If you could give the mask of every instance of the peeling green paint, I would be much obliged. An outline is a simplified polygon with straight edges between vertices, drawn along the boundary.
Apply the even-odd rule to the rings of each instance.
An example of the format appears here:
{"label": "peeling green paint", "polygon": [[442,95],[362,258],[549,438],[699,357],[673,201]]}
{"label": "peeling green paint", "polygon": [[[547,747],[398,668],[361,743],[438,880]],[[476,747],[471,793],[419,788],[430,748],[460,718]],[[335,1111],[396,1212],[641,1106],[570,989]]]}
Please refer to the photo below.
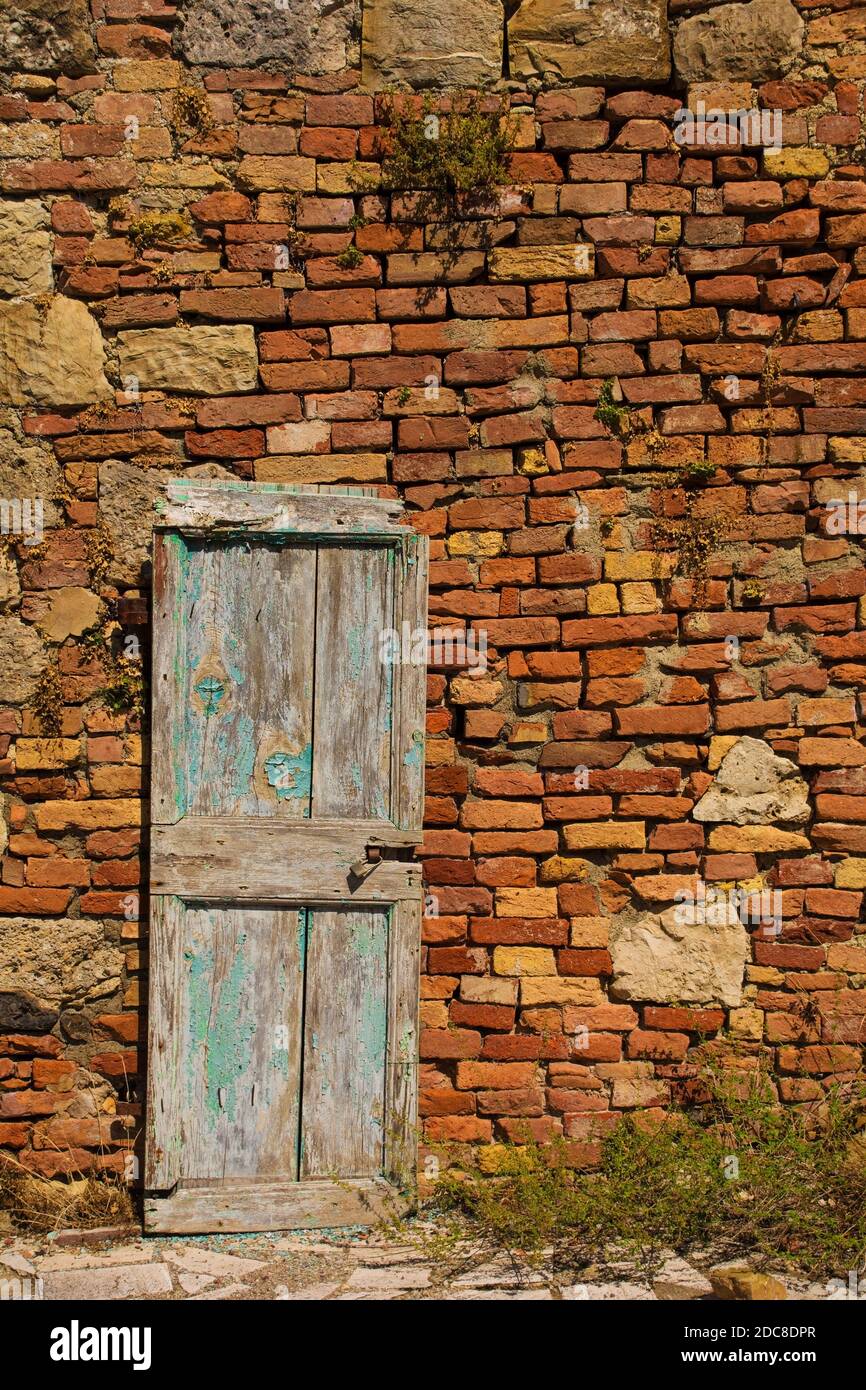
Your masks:
{"label": "peeling green paint", "polygon": [[[202,1073],[205,1082],[204,1115],[206,1123],[213,1130],[222,1111],[234,1122],[237,1109],[237,1084],[249,1063],[249,1044],[256,1031],[256,1019],[249,1016],[250,1002],[254,995],[255,984],[252,963],[245,950],[247,938],[245,932],[238,932],[235,944],[235,954],[227,975],[217,987],[214,982],[214,951],[209,947],[184,952],[189,968],[188,992],[189,1012],[190,1073],[187,1079],[187,1093],[191,1103],[193,1072]],[[213,914],[208,915],[213,927]]]}
{"label": "peeling green paint", "polygon": [[414,730],[412,737],[412,742],[409,749],[405,755],[403,761],[405,766],[414,768],[421,767],[424,753],[424,734],[419,730]]}
{"label": "peeling green paint", "polygon": [[226,692],[226,683],[211,676],[206,676],[196,683],[194,688],[201,698],[206,716],[210,716],[216,712]]}
{"label": "peeling green paint", "polygon": [[264,762],[264,768],[269,785],[275,789],[278,800],[296,799],[305,801],[310,796],[312,777],[312,744],[308,743],[297,756],[285,751],[275,752]]}

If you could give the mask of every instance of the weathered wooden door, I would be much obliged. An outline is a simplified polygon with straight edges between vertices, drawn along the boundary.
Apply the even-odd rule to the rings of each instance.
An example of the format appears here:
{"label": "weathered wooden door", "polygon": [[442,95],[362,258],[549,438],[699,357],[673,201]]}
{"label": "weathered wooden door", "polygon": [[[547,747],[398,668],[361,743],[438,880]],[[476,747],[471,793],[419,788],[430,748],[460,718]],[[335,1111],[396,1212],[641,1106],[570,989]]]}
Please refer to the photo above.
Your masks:
{"label": "weathered wooden door", "polygon": [[420,876],[409,855],[421,836],[425,667],[397,661],[391,633],[426,628],[427,543],[402,522],[400,504],[367,496],[365,490],[298,490],[272,485],[172,481],[159,505],[154,547],[154,616],[149,1067],[145,1217],[151,1231],[255,1230],[361,1222],[375,1218],[414,1173]]}

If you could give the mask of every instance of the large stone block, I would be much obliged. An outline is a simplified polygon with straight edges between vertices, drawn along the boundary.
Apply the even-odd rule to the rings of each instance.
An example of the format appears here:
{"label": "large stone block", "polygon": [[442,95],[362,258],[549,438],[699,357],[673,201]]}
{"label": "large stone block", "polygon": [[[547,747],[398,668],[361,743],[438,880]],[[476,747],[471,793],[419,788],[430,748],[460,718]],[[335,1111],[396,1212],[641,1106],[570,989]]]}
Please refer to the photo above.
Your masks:
{"label": "large stone block", "polygon": [[24,623],[16,616],[10,614],[0,618],[0,703],[18,705],[23,704],[31,698],[48,660],[47,652],[42,640],[33,627]]}
{"label": "large stone block", "polygon": [[108,460],[99,466],[99,493],[100,515],[110,535],[112,552],[108,570],[109,581],[122,585],[137,585],[142,578],[143,568],[149,563],[154,515],[153,502],[162,491],[166,476],[158,469],[143,467],[120,460]]}
{"label": "large stone block", "polygon": [[279,6],[272,0],[191,0],[180,8],[180,22],[175,39],[176,51],[190,63],[238,67],[273,65],[306,74],[335,73],[357,61],[357,34],[360,27],[361,0],[282,0]]}
{"label": "large stone block", "polygon": [[90,28],[91,18],[87,0],[9,0],[0,7],[0,70],[39,73],[61,73],[74,76],[95,71],[95,49]]}
{"label": "large stone block", "polygon": [[725,80],[752,81],[772,79],[781,76],[802,52],[805,26],[795,6],[788,0],[753,0],[746,4],[719,5],[704,14],[696,15],[681,22],[674,41],[674,62],[677,73],[684,81],[694,83]]}
{"label": "large stone block", "polygon": [[720,910],[708,909],[701,911],[684,904],[661,915],[646,916],[612,931],[610,947],[613,964],[612,995],[615,999],[656,1003],[721,1004],[734,1008],[741,1003],[744,972],[750,949],[747,934],[735,910],[725,902]]}
{"label": "large stone block", "polygon": [[416,87],[461,87],[496,81],[502,74],[503,30],[503,10],[501,0],[462,0],[458,3],[431,4],[428,0],[365,0],[363,19],[363,75],[366,86],[375,88],[402,81]]}
{"label": "large stone block", "polygon": [[0,992],[19,993],[23,990],[44,1009],[108,996],[119,987],[123,961],[121,949],[107,940],[104,923],[89,919],[66,919],[35,921],[31,918],[15,917],[0,919]]}
{"label": "large stone block", "polygon": [[804,824],[811,816],[807,785],[792,762],[775,754],[765,741],[744,736],[738,740],[723,758],[713,783],[693,808],[694,819],[704,822],[722,822],[729,825],[766,825],[778,822]]}
{"label": "large stone block", "polygon": [[63,475],[51,449],[36,440],[20,445],[10,430],[0,430],[0,498],[8,500],[19,499],[31,501],[30,521],[33,528],[31,543],[38,543],[41,538],[36,532],[38,514],[33,505],[37,500],[42,503],[41,520],[44,530],[62,524],[63,512],[55,500],[63,482]]}
{"label": "large stone block", "polygon": [[24,301],[0,302],[0,405],[81,406],[108,398],[112,392],[104,373],[104,346],[98,324],[82,302],[57,295],[46,309],[39,303]]}
{"label": "large stone block", "polygon": [[670,76],[670,48],[666,0],[589,0],[585,7],[578,8],[574,0],[522,0],[508,25],[509,61],[512,76],[521,78],[548,73],[567,79],[621,82],[662,82]]}
{"label": "large stone block", "polygon": [[12,296],[32,296],[50,291],[53,285],[52,268],[52,237],[49,230],[50,220],[48,211],[39,200],[14,201],[5,199],[0,201],[0,294]]}
{"label": "large stone block", "polygon": [[225,395],[255,390],[257,382],[257,356],[254,330],[249,324],[229,327],[203,326],[184,328],[131,330],[119,333],[117,341],[121,377],[135,377],[140,389],[158,389],[209,395]]}

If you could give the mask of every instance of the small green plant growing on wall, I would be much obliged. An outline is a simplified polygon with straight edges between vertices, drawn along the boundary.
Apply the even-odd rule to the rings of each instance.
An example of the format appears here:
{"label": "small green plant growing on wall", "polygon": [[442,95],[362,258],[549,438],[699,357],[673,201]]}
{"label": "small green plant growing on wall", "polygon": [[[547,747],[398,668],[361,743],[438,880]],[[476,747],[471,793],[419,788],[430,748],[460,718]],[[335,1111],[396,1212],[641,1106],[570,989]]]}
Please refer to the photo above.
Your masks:
{"label": "small green plant growing on wall", "polygon": [[384,155],[380,187],[390,192],[421,192],[426,212],[440,209],[453,215],[462,201],[464,206],[483,202],[497,187],[512,183],[508,159],[516,140],[516,124],[510,116],[507,99],[480,92],[452,93],[443,101],[426,94],[420,103],[391,94],[385,97],[383,109]]}
{"label": "small green plant growing on wall", "polygon": [[192,224],[186,211],[170,211],[148,210],[140,213],[130,221],[126,234],[137,255],[143,251],[159,244],[170,244],[185,241],[194,235]]}
{"label": "small green plant growing on wall", "polygon": [[699,504],[705,484],[715,475],[716,467],[707,459],[695,459],[686,463],[677,470],[671,482],[658,490],[656,495],[662,510],[677,509],[679,515],[657,517],[652,526],[653,547],[658,552],[674,550],[676,555],[675,574],[694,580],[694,603],[700,607],[706,601],[710,560],[730,529],[732,517],[722,508],[711,512]]}
{"label": "small green plant growing on wall", "polygon": [[606,378],[599,391],[597,407],[593,416],[598,420],[618,438],[627,440],[632,432],[632,426],[629,408],[616,396],[617,384],[614,378]]}
{"label": "small green plant growing on wall", "polygon": [[346,270],[350,270],[355,269],[362,264],[364,258],[363,254],[356,245],[351,244],[336,257],[336,262],[339,267]]}

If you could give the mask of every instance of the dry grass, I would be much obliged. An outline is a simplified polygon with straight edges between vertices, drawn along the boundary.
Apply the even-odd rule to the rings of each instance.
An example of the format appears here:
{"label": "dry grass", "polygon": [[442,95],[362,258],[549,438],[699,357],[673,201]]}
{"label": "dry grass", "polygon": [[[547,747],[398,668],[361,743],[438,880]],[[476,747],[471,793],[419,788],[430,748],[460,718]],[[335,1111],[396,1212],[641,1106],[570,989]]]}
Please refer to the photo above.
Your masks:
{"label": "dry grass", "polygon": [[5,1155],[0,1160],[0,1211],[8,1214],[14,1227],[20,1231],[47,1232],[68,1228],[87,1228],[136,1224],[137,1220],[129,1189],[113,1174],[98,1178],[81,1176],[67,1181],[50,1180],[29,1171],[15,1160]]}

